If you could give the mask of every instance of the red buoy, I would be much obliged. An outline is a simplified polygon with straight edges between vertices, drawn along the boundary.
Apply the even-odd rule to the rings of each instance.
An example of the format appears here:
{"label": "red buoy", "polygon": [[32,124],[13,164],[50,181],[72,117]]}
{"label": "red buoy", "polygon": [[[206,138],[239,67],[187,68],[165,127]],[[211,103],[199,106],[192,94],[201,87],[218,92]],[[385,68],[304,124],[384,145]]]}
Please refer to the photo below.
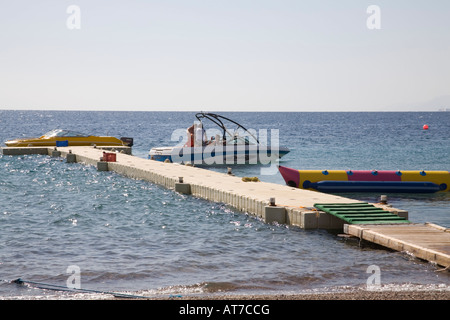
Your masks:
{"label": "red buoy", "polygon": [[430,129],[429,128],[429,127],[426,123],[424,126],[423,124],[423,129],[426,130]]}

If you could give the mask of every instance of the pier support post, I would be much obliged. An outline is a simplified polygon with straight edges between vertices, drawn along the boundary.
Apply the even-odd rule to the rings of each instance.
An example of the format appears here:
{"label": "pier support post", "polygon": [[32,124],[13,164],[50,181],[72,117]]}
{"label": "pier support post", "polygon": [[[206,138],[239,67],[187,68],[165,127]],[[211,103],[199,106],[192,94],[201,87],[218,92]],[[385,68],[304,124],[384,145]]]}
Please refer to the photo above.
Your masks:
{"label": "pier support post", "polygon": [[267,223],[278,222],[276,223],[285,224],[286,222],[286,211],[285,207],[276,206],[272,206],[268,205],[270,206],[265,206],[264,211],[264,222]]}
{"label": "pier support post", "polygon": [[191,194],[191,188],[190,184],[186,183],[184,183],[183,177],[179,177],[178,180],[179,181],[175,183],[175,191],[179,193],[186,194]]}
{"label": "pier support post", "polygon": [[61,152],[56,149],[56,146],[53,151],[52,149],[51,156],[54,157],[59,157],[61,156]]}
{"label": "pier support post", "polygon": [[191,194],[191,185],[187,183],[181,183],[177,182],[179,183],[175,183],[175,191],[182,194],[187,194],[187,195]]}
{"label": "pier support post", "polygon": [[97,169],[100,171],[108,171],[108,162],[104,161],[100,161],[98,162],[97,163]]}
{"label": "pier support post", "polygon": [[318,227],[318,222],[317,213],[312,211],[308,211],[306,212],[302,212],[301,215],[301,228],[306,229],[317,229]]}
{"label": "pier support post", "polygon": [[66,155],[66,162],[69,163],[75,163],[76,161],[76,155],[70,152]]}
{"label": "pier support post", "polygon": [[397,214],[400,217],[402,217],[406,219],[407,220],[409,219],[409,215],[408,211],[404,210],[399,210]]}

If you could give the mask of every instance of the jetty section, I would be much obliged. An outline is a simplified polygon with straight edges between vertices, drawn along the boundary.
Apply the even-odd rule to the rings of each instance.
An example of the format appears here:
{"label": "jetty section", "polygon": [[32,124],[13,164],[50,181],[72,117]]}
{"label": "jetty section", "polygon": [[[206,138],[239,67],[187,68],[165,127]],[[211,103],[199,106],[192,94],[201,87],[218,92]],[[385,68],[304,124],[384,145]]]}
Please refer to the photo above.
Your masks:
{"label": "jetty section", "polygon": [[[334,195],[309,190],[305,190],[278,184],[263,182],[245,182],[242,178],[226,173],[217,172],[193,166],[149,160],[131,155],[131,149],[127,147],[107,147],[73,146],[71,147],[49,147],[3,148],[3,155],[42,154],[66,158],[68,162],[81,162],[95,166],[100,170],[114,171],[122,175],[132,178],[145,180],[157,184],[184,194],[188,194],[215,202],[222,202],[236,209],[256,216],[268,223],[276,222],[277,223],[297,226],[306,229],[342,229],[345,222],[337,217],[321,211],[314,207],[314,203],[358,203],[358,201]],[[386,210],[398,215],[408,216],[406,211],[384,206]],[[110,153],[112,150],[115,154],[115,161],[104,161],[104,153]]]}
{"label": "jetty section", "polygon": [[[414,245],[423,249],[416,250],[409,246],[409,242],[419,232],[412,227],[417,225],[425,235],[431,227],[436,232],[436,227],[420,224],[414,224],[408,221],[408,212],[377,203],[370,205],[388,212],[390,216],[397,216],[395,226],[399,231],[395,234],[390,234],[386,236],[372,236],[375,232],[395,229],[385,222],[380,227],[377,223],[360,224],[351,224],[351,220],[346,220],[335,214],[330,214],[315,207],[316,204],[331,204],[335,206],[341,204],[345,207],[360,203],[360,201],[330,194],[296,188],[274,183],[245,181],[241,178],[227,173],[222,173],[187,165],[150,160],[133,156],[129,147],[38,147],[16,148],[2,148],[3,155],[44,154],[56,157],[65,157],[67,162],[80,162],[90,165],[96,166],[98,170],[107,171],[113,171],[131,178],[145,180],[166,187],[182,194],[190,195],[212,201],[226,204],[236,209],[250,214],[260,218],[267,223],[277,223],[295,226],[305,229],[334,229],[343,230],[348,234],[397,250],[409,250],[416,253],[420,251],[419,258],[434,262],[447,268],[450,264],[450,232],[440,230],[440,236],[431,240],[424,236],[422,242]],[[398,235],[404,233],[409,234],[409,240],[404,240]],[[398,245],[402,241],[408,242],[408,244]]]}

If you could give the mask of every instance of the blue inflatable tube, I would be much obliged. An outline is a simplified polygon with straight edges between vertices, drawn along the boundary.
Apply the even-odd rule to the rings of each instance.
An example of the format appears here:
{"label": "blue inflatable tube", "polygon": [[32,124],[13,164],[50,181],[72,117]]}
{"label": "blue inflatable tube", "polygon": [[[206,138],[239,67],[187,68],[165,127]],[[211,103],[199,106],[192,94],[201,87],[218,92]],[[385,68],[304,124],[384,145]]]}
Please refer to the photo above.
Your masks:
{"label": "blue inflatable tube", "polygon": [[448,187],[444,184],[439,185],[434,183],[428,182],[383,181],[329,181],[325,180],[317,182],[304,181],[303,186],[304,189],[312,188],[322,192],[382,192],[405,193],[433,193],[444,190]]}

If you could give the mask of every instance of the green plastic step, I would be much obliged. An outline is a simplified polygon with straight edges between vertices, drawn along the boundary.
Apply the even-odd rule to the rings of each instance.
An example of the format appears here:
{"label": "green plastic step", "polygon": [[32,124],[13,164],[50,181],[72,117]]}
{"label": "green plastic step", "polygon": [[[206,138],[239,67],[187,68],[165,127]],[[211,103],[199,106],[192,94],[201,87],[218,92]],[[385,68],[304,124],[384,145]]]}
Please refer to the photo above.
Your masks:
{"label": "green plastic step", "polygon": [[410,223],[410,221],[393,213],[365,202],[359,203],[322,203],[314,204],[315,208],[333,215],[345,221],[350,224],[382,224],[405,223]]}

